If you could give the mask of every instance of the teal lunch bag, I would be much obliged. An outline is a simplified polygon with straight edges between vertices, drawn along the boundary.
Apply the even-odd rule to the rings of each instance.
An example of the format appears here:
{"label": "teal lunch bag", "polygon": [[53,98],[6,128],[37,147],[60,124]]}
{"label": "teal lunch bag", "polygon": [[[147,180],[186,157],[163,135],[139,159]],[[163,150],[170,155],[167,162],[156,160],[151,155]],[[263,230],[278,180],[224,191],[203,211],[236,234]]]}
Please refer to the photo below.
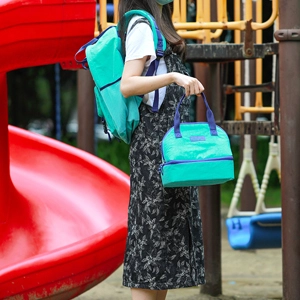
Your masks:
{"label": "teal lunch bag", "polygon": [[216,125],[213,113],[208,104],[204,92],[201,94],[206,107],[206,112],[207,122],[198,122],[180,123],[180,117],[179,108],[185,96],[182,97],[177,107],[174,118],[174,126],[165,135],[161,143],[161,148],[162,162],[160,170],[163,187],[202,186],[220,184],[230,180],[234,179],[234,168],[233,157],[228,136],[222,128]]}

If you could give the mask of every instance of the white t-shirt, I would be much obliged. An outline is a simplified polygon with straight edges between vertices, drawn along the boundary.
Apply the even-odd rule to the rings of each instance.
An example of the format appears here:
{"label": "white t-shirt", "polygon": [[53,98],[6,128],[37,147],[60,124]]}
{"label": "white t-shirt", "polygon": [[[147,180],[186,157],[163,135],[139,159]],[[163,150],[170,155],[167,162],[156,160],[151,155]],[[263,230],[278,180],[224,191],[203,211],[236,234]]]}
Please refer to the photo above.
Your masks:
{"label": "white t-shirt", "polygon": [[[128,61],[136,59],[140,59],[146,56],[151,57],[146,63],[142,75],[145,75],[152,61],[156,59],[154,40],[152,30],[150,26],[144,22],[137,23],[131,30],[131,28],[137,19],[143,18],[140,16],[134,16],[130,21],[128,27],[126,39],[125,43],[126,53],[125,61]],[[164,58],[161,58],[159,62],[158,68],[156,74],[158,75],[167,73],[167,70]],[[144,95],[143,100],[144,103],[152,107],[154,99],[154,91]],[[159,89],[159,107],[160,107],[164,99],[166,92],[166,86]]]}

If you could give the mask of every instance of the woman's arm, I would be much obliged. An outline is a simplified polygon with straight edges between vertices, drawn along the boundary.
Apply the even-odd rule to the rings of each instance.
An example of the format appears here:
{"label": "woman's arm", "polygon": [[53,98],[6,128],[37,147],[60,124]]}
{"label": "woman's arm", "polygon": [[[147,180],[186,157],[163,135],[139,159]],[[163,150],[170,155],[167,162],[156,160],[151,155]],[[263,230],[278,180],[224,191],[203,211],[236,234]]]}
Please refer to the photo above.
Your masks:
{"label": "woman's arm", "polygon": [[125,62],[121,84],[121,92],[125,98],[134,95],[143,95],[168,85],[172,83],[175,83],[185,88],[186,96],[196,94],[200,94],[204,89],[203,85],[195,78],[179,73],[173,72],[155,76],[141,76],[147,59],[147,57],[142,57],[144,58],[132,60]]}

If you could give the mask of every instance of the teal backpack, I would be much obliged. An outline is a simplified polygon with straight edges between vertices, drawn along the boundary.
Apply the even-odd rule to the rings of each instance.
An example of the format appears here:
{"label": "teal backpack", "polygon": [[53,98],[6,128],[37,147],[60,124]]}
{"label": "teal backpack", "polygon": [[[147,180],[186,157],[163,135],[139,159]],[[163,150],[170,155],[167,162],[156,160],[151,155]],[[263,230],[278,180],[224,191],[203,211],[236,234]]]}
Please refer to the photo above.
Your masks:
{"label": "teal backpack", "polygon": [[[108,28],[97,37],[81,47],[75,55],[75,59],[77,63],[81,63],[84,69],[89,69],[95,84],[94,90],[96,102],[97,112],[102,119],[106,133],[110,134],[128,144],[130,143],[132,134],[139,122],[139,105],[141,104],[143,95],[133,96],[126,98],[121,94],[120,87],[120,83],[124,67],[124,54],[122,48],[122,41],[118,34],[120,21],[116,26],[112,26]],[[130,20],[134,15],[140,15],[148,21],[152,29],[157,59],[152,62],[146,75],[144,76],[151,76],[155,74],[161,57],[163,57],[166,46],[166,40],[160,32],[153,17],[148,12],[140,10],[133,10],[126,13],[123,17],[125,20],[125,27],[126,29]],[[153,109],[154,112],[158,111],[158,92],[155,90],[155,95]],[[77,57],[84,49],[86,57],[82,60],[78,60]]]}

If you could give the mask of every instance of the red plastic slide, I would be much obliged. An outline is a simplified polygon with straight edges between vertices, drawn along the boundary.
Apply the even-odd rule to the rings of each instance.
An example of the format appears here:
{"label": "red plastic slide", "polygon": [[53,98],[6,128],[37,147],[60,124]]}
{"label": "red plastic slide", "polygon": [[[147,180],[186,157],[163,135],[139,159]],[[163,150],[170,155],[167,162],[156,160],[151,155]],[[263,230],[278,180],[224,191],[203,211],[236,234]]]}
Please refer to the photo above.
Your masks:
{"label": "red plastic slide", "polygon": [[90,154],[57,141],[10,126],[9,130],[10,150],[10,163],[11,177],[14,187],[14,192],[11,196],[8,222],[1,225],[0,268],[0,299],[10,296],[15,296],[11,299],[40,299],[52,296],[52,299],[70,299],[103,280],[122,264],[126,237],[127,215],[127,209],[129,193],[128,176],[104,161]]}
{"label": "red plastic slide", "polygon": [[77,68],[72,58],[80,46],[93,37],[95,18],[95,2],[88,0],[37,0],[15,1],[0,0],[0,56],[2,60],[0,67],[0,246],[0,299],[70,299],[77,296],[106,278],[122,264],[127,230],[127,210],[129,195],[129,177],[118,169],[96,157],[83,151],[54,140],[8,125],[6,72],[19,68],[60,62],[66,68]]}

